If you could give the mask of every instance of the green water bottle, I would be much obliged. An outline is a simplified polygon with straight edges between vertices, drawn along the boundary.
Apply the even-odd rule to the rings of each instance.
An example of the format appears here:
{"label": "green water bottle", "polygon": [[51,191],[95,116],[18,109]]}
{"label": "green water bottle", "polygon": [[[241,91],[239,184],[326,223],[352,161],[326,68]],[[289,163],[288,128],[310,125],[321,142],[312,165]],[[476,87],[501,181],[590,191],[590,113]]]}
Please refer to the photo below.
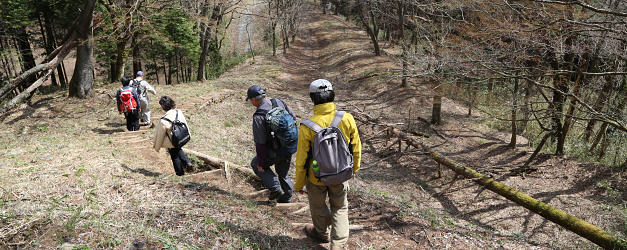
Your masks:
{"label": "green water bottle", "polygon": [[314,172],[314,174],[319,174],[319,169],[318,162],[315,160],[313,160],[312,164],[312,168]]}

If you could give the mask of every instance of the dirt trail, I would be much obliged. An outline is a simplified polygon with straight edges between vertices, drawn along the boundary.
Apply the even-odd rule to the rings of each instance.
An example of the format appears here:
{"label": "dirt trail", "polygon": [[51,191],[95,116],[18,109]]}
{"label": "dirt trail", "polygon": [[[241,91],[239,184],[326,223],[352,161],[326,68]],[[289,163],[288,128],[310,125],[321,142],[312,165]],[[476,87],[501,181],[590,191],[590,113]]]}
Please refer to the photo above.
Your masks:
{"label": "dirt trail", "polygon": [[[270,95],[283,98],[305,119],[312,114],[312,106],[307,93],[309,82],[319,78],[326,78],[334,83],[337,107],[355,113],[364,112],[387,123],[397,124],[400,129],[427,132],[433,136],[424,142],[446,156],[468,165],[528,194],[618,235],[627,233],[624,228],[626,213],[618,207],[604,205],[612,200],[599,201],[597,182],[606,179],[621,181],[621,173],[613,173],[605,166],[579,163],[573,159],[542,154],[533,164],[538,170],[523,175],[509,171],[523,164],[533,149],[526,147],[527,139],[519,136],[517,151],[507,148],[510,134],[493,130],[482,124],[486,118],[476,113],[469,117],[464,106],[444,97],[442,115],[445,120],[443,125],[431,126],[425,122],[430,116],[432,90],[428,86],[415,81],[414,87],[402,88],[396,79],[384,77],[376,77],[355,81],[371,72],[392,72],[399,69],[391,57],[373,57],[368,38],[364,32],[337,16],[327,15],[311,10],[302,35],[279,61],[284,70],[278,80],[268,86]],[[418,245],[435,246],[430,239],[439,238],[438,246],[478,247],[486,243],[477,240],[469,245],[459,235],[482,235],[500,247],[545,247],[568,246],[593,247],[590,242],[499,196],[483,189],[468,180],[458,180],[451,172],[445,171],[444,178],[437,179],[436,164],[405,145],[390,147],[394,140],[361,122],[360,129],[364,149],[362,170],[353,184],[358,194],[351,202],[351,220],[372,226],[371,231],[365,234],[358,233],[351,238],[355,247],[377,234],[390,244],[399,238],[414,240]],[[366,204],[372,196],[386,199],[392,206],[381,209]],[[371,211],[362,216],[364,202]],[[404,248],[406,242],[391,246]],[[425,220],[433,226],[434,220],[438,226],[430,228]],[[556,180],[563,184],[556,187]],[[375,213],[388,214],[379,217]],[[404,217],[404,213],[414,215]],[[582,176],[583,172],[592,174]],[[438,224],[450,224],[443,227]]]}
{"label": "dirt trail", "polygon": [[[192,248],[203,246],[234,248],[317,248],[329,246],[315,244],[290,223],[308,223],[310,219],[307,212],[293,214],[303,203],[291,210],[276,209],[263,195],[250,200],[246,195],[262,188],[259,183],[244,175],[239,175],[230,183],[220,176],[180,178],[173,175],[172,163],[164,149],[157,153],[152,148],[152,130],[145,127],[139,132],[125,132],[123,118],[117,114],[111,100],[99,96],[88,102],[49,95],[34,100],[33,104],[0,117],[0,166],[8,171],[0,171],[0,231],[9,232],[19,226],[21,231],[7,239],[4,233],[0,239],[17,247],[54,248],[62,244],[84,244],[98,248]],[[447,156],[490,174],[507,184],[618,235],[625,235],[625,212],[608,205],[608,194],[597,186],[598,180],[620,180],[620,173],[613,173],[604,166],[578,163],[571,159],[542,155],[533,163],[539,170],[524,176],[509,173],[508,168],[524,161],[530,149],[523,147],[513,151],[504,147],[508,140],[507,133],[495,131],[482,124],[484,118],[478,115],[466,118],[463,106],[445,98],[443,105],[444,125],[430,126],[422,121],[429,117],[431,88],[416,81],[413,88],[401,88],[396,80],[388,76],[397,69],[393,58],[373,56],[367,35],[358,28],[337,16],[325,15],[307,5],[307,16],[302,32],[285,55],[258,57],[255,62],[248,60],[211,82],[156,86],[159,95],[171,95],[186,114],[192,130],[192,141],[185,147],[247,167],[254,154],[249,116],[255,111],[244,99],[245,89],[252,84],[262,84],[270,96],[283,98],[294,110],[301,121],[312,115],[312,105],[308,95],[308,83],[319,78],[326,78],[335,84],[337,106],[356,115],[361,111],[408,131],[422,131],[432,135],[425,143]],[[383,248],[404,249],[447,248],[462,249],[494,248],[531,249],[575,247],[593,248],[589,242],[496,195],[479,188],[469,180],[455,180],[451,172],[445,170],[443,178],[437,178],[436,165],[412,148],[392,143],[396,140],[377,130],[366,121],[360,120],[358,124],[363,145],[362,167],[356,178],[350,182],[349,215],[352,224],[365,226],[350,233],[349,249]],[[155,96],[152,100],[153,118],[162,117]],[[99,93],[108,93],[118,86],[103,86]],[[294,202],[306,202],[306,196],[295,195]],[[382,76],[355,80],[374,72]],[[130,142],[123,147],[118,144],[124,141]]]}
{"label": "dirt trail", "polygon": [[[417,185],[406,185],[416,180],[415,174],[407,171],[397,171],[388,166],[380,170],[382,164],[370,141],[376,132],[363,129],[361,134],[364,145],[364,160],[361,173],[352,183],[354,192],[349,195],[351,223],[365,225],[367,229],[352,233],[349,242],[349,247],[358,249],[367,246],[409,249],[414,248],[446,247],[465,248],[477,247],[485,244],[493,246],[529,246],[524,243],[512,243],[506,238],[488,234],[487,238],[497,239],[507,243],[494,244],[470,241],[463,235],[469,232],[487,234],[484,230],[460,228],[434,227],[429,226],[444,220],[456,221],[447,217],[446,212],[436,212],[441,206],[421,206],[422,202],[436,200],[427,193],[411,190]],[[375,96],[409,95],[401,90],[362,86],[357,83],[350,83],[346,81],[363,73],[362,68],[371,67],[395,67],[388,59],[383,57],[376,58],[370,55],[367,37],[358,29],[334,16],[324,15],[313,10],[309,10],[310,15],[305,23],[302,34],[285,54],[278,57],[283,70],[277,80],[267,85],[267,91],[271,97],[279,97],[287,101],[302,120],[312,115],[312,105],[308,95],[308,84],[315,79],[324,78],[331,80],[336,91],[336,102],[340,109],[354,111],[358,107],[366,107],[378,110],[394,110],[405,104],[394,98],[379,100]],[[345,48],[338,51],[333,45],[339,43],[343,40],[350,41],[352,48]],[[306,216],[302,222],[310,222]],[[383,204],[380,199],[388,200]],[[405,113],[397,112],[401,117]]]}

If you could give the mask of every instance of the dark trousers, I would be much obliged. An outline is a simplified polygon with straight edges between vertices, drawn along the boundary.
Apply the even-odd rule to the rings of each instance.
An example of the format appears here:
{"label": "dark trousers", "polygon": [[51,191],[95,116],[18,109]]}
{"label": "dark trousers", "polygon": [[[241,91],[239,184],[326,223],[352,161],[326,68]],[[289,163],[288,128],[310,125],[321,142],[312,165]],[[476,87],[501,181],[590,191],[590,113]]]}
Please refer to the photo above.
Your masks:
{"label": "dark trousers", "polygon": [[[284,193],[284,197],[279,197],[279,201],[284,202],[289,202],[291,199],[293,191],[293,185],[288,175],[291,159],[291,155],[287,157],[278,157],[272,162],[266,166],[264,166],[264,172],[259,174],[257,167],[257,157],[254,157],[251,162],[251,166],[256,175],[261,178],[264,186],[272,191],[282,190]],[[276,174],[269,168],[271,165],[275,165]]]}
{"label": "dark trousers", "polygon": [[139,130],[140,126],[139,121],[139,113],[137,112],[131,112],[129,113],[125,113],[126,123],[127,129],[130,131],[134,131]]}
{"label": "dark trousers", "polygon": [[168,151],[171,157],[176,175],[180,176],[184,175],[183,164],[187,164],[186,165],[190,163],[190,161],[187,157],[184,152],[181,148],[169,148]]}

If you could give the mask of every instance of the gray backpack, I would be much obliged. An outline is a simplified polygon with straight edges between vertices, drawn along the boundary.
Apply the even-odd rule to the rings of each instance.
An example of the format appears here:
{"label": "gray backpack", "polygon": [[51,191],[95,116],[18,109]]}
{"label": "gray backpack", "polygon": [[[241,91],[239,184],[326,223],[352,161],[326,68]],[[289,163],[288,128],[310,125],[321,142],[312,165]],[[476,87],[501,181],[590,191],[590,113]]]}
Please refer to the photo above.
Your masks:
{"label": "gray backpack", "polygon": [[313,160],[311,166],[313,170],[315,177],[319,179],[323,184],[329,186],[341,184],[353,177],[353,156],[345,139],[341,130],[337,127],[341,121],[346,112],[338,110],[330,126],[326,128],[322,128],[317,124],[310,120],[306,120],[300,123],[311,129],[315,134],[313,138],[312,145],[310,152]]}
{"label": "gray backpack", "polygon": [[136,89],[136,91],[138,95],[139,98],[141,98],[143,93],[145,92],[145,86],[144,88],[141,84],[141,81],[136,81],[138,80],[135,79],[131,80],[131,84],[130,84],[132,88]]}

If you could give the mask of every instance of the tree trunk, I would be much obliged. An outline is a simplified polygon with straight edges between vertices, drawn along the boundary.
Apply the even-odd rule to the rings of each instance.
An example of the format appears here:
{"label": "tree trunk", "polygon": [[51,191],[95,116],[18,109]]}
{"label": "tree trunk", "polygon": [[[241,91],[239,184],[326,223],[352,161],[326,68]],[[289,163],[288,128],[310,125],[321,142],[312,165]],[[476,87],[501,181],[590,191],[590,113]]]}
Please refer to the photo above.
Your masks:
{"label": "tree trunk", "polygon": [[[5,53],[2,53],[3,66],[5,67],[5,72],[9,79],[13,77],[15,74],[7,57]],[[0,39],[0,51],[4,51],[5,50],[4,39]]]}
{"label": "tree trunk", "polygon": [[[593,106],[593,109],[597,111],[602,111],[608,101],[608,98],[606,98],[610,95],[612,88],[613,82],[611,77],[604,77],[605,82],[598,96],[596,101]],[[596,120],[592,119],[588,121],[584,134],[585,142],[588,142],[593,131],[594,127],[596,123]]]}
{"label": "tree trunk", "polygon": [[589,150],[589,153],[593,153],[596,147],[600,141],[603,136],[605,135],[608,125],[608,123],[603,123],[600,128]]}
{"label": "tree trunk", "polygon": [[517,121],[517,109],[518,109],[517,105],[518,105],[517,101],[518,97],[519,81],[518,79],[513,79],[514,83],[514,87],[512,95],[512,99],[513,103],[511,111],[511,133],[512,133],[509,145],[509,147],[514,148],[516,148],[517,140],[517,129],[516,125]]}
{"label": "tree trunk", "polygon": [[272,28],[272,40],[273,56],[276,56],[277,47],[276,44],[276,39],[277,41],[276,34],[276,22],[272,22],[271,26]]}
{"label": "tree trunk", "polygon": [[115,82],[118,81],[124,76],[125,60],[127,56],[126,50],[126,46],[128,42],[128,39],[124,38],[122,38],[122,40],[116,42],[116,46],[115,61],[112,68],[112,77],[111,82]]}
{"label": "tree trunk", "polygon": [[562,126],[563,108],[565,100],[563,93],[568,93],[568,87],[565,79],[557,75],[554,80],[554,85],[556,89],[553,92],[552,107],[553,105],[552,116],[552,120],[553,124],[552,128],[555,132],[554,136],[558,139],[555,155],[560,156],[564,154],[563,148],[564,142],[565,137],[562,137]]}
{"label": "tree trunk", "polygon": [[[369,23],[365,13],[365,8],[370,8],[370,6],[368,5],[364,5],[363,1],[358,1],[358,6],[356,6],[360,9],[357,11],[363,26],[365,30],[371,39],[372,42],[374,47],[374,52],[376,56],[380,56],[380,50],[378,42],[378,29],[376,25],[376,20],[372,20],[373,26],[374,27],[370,27],[370,23]],[[368,11],[370,15],[371,19],[374,19],[374,15],[372,11]]]}
{"label": "tree trunk", "polygon": [[405,43],[404,34],[404,13],[405,9],[402,1],[398,1],[398,7],[399,29],[399,39],[402,49],[402,54],[401,58],[402,62],[402,85],[403,87],[407,87],[407,77],[408,65],[407,61],[408,59],[408,55],[407,47]]}
{"label": "tree trunk", "polygon": [[573,121],[574,112],[576,108],[577,102],[575,96],[579,96],[580,87],[584,78],[583,71],[587,71],[587,63],[588,65],[587,59],[581,59],[583,61],[579,67],[577,77],[575,81],[575,85],[573,88],[573,96],[570,97],[569,107],[565,116],[565,119],[560,136],[557,147],[558,147],[557,151],[563,154],[565,142],[568,132]]}
{"label": "tree trunk", "polygon": [[[54,25],[50,11],[43,13],[44,19],[44,24],[46,32],[48,39],[48,45],[46,48],[47,53],[49,54],[58,46],[57,38],[54,32]],[[60,86],[64,88],[67,84],[67,79],[63,63],[62,61],[57,67],[57,74]]]}
{"label": "tree trunk", "polygon": [[609,146],[610,138],[612,134],[613,128],[608,128],[604,134],[603,138],[599,152],[598,157],[599,160],[603,158],[605,156],[608,146]]}
{"label": "tree trunk", "polygon": [[173,56],[171,52],[168,56],[168,71],[167,80],[167,84],[170,85],[172,84],[172,80],[173,64],[172,66]]}
{"label": "tree trunk", "polygon": [[203,22],[201,22],[200,43],[200,56],[198,62],[197,78],[195,79],[198,81],[205,81],[206,79],[205,68],[207,63],[208,45],[208,40],[210,36],[209,33],[210,28]]}
{"label": "tree trunk", "polygon": [[179,59],[179,55],[178,50],[175,49],[174,57],[175,65],[175,69],[177,84],[180,84],[181,82],[180,68]]}
{"label": "tree trunk", "polygon": [[494,79],[488,79],[488,85],[487,87],[488,93],[491,93],[493,89],[494,83]]}
{"label": "tree trunk", "polygon": [[247,33],[249,48],[250,50],[249,51],[251,52],[253,61],[255,61],[255,52],[252,44],[251,39],[250,33],[248,28],[248,24],[247,23],[246,28]]}
{"label": "tree trunk", "polygon": [[[52,47],[54,47],[50,44],[52,43],[51,37],[47,36],[45,30],[41,16],[41,12],[37,14],[38,19],[38,23],[40,28],[41,36],[47,53],[49,53],[53,51]],[[52,85],[57,86],[59,85],[56,79],[56,77],[54,71],[53,71],[50,76]]]}
{"label": "tree trunk", "polygon": [[517,126],[518,130],[518,134],[523,134],[526,129],[528,122],[530,118],[530,107],[531,103],[530,102],[532,93],[531,90],[531,84],[528,80],[527,83],[525,87],[525,93],[523,107],[522,105],[521,109],[523,120],[521,121],[519,126]]}
{"label": "tree trunk", "polygon": [[[15,31],[15,38],[17,42],[18,49],[21,56],[22,66],[22,72],[23,72],[36,66],[35,60],[30,46],[29,36],[26,30],[26,27],[18,27]],[[32,75],[21,85],[23,90],[24,89],[31,85],[37,79],[35,75]]]}
{"label": "tree trunk", "polygon": [[468,108],[467,117],[471,117],[473,108],[475,104],[478,90],[476,86],[471,82],[468,82],[469,85],[470,83],[469,90],[469,95]]}
{"label": "tree trunk", "polygon": [[440,124],[441,122],[441,96],[437,94],[433,96],[432,120],[431,118],[431,123],[433,124]]}
{"label": "tree trunk", "polygon": [[79,23],[79,27],[76,31],[78,36],[77,57],[73,75],[69,85],[69,97],[85,98],[93,95],[93,91],[94,71],[92,59],[93,55],[93,47],[94,43],[92,26],[93,22],[93,11],[96,0],[86,0],[86,6],[85,11],[89,11],[81,16],[81,23]]}
{"label": "tree trunk", "polygon": [[154,60],[154,66],[156,81],[157,85],[160,85],[159,71],[159,65],[158,65],[156,60]]}
{"label": "tree trunk", "polygon": [[132,48],[133,66],[133,74],[135,74],[139,71],[142,71],[141,52],[140,44],[139,44],[137,40],[138,38],[138,34],[134,33],[132,37],[131,43]]}

